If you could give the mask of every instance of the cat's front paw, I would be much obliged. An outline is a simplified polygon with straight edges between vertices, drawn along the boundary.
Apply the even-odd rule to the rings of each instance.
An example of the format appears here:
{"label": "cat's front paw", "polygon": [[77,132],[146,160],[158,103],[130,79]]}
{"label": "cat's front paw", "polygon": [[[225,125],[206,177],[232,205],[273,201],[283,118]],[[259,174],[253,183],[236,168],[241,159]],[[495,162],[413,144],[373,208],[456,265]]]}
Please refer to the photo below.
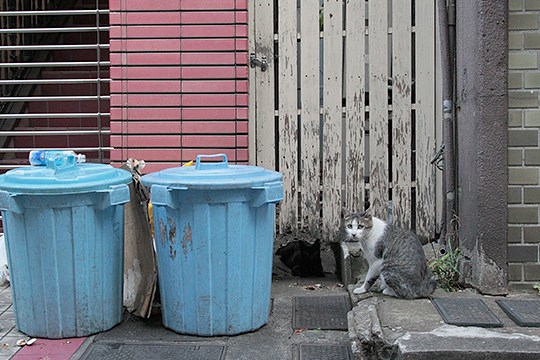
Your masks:
{"label": "cat's front paw", "polygon": [[367,292],[366,288],[364,286],[362,286],[358,288],[355,288],[353,291],[354,294],[358,295],[363,294]]}

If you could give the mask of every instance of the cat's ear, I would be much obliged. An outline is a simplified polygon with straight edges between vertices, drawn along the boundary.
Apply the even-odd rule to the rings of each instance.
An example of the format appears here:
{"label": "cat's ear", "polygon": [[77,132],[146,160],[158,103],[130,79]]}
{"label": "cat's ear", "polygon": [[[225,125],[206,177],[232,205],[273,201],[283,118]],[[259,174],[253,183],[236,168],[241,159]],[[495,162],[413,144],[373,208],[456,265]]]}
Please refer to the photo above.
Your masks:
{"label": "cat's ear", "polygon": [[368,219],[368,220],[372,218],[372,215],[371,206],[367,208],[364,212],[362,216],[364,219]]}
{"label": "cat's ear", "polygon": [[348,209],[344,207],[342,207],[342,212],[343,218],[347,218],[351,216],[352,214],[352,212]]}

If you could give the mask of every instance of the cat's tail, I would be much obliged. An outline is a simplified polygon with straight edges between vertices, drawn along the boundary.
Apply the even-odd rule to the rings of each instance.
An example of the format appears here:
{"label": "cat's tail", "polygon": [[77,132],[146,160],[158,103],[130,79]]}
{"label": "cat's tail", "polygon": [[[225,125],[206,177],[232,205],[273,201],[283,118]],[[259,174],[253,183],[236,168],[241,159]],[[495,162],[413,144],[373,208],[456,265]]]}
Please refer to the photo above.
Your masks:
{"label": "cat's tail", "polygon": [[436,279],[428,278],[424,279],[421,283],[413,285],[406,281],[401,281],[397,282],[396,280],[401,280],[394,278],[385,276],[381,274],[384,278],[384,282],[386,283],[386,286],[393,290],[398,298],[408,299],[429,298],[431,294],[435,291],[437,284]]}
{"label": "cat's tail", "polygon": [[435,290],[437,286],[437,284],[436,280],[432,278],[428,278],[423,282],[422,286],[422,290],[420,291],[421,295],[421,297],[429,297]]}

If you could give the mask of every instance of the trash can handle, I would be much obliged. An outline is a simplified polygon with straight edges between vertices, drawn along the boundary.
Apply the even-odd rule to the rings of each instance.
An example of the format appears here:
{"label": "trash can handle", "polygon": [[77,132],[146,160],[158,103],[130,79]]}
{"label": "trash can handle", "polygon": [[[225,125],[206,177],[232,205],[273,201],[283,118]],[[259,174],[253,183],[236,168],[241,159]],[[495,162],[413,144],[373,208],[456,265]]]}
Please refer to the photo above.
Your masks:
{"label": "trash can handle", "polygon": [[97,193],[102,193],[103,197],[101,203],[97,207],[100,209],[105,209],[112,206],[117,205],[122,205],[130,201],[130,190],[128,184],[120,184],[116,185],[111,185],[108,189],[102,190],[98,190]]}
{"label": "trash can handle", "polygon": [[187,190],[187,187],[179,186],[175,186],[173,187],[155,184],[151,186],[151,201],[153,205],[166,206],[173,209],[178,209],[179,203],[173,195],[173,193],[179,194],[179,191]]}
{"label": "trash can handle", "polygon": [[250,203],[250,206],[255,207],[259,207],[266,204],[274,204],[280,202],[283,198],[283,185],[281,181],[278,182],[270,183],[263,186],[256,186],[251,189],[256,191]]}
{"label": "trash can handle", "polygon": [[[221,154],[203,155],[197,155],[195,169],[198,170],[204,170],[221,169],[228,168],[228,162],[226,154],[222,153]],[[218,158],[220,157],[224,158],[222,162],[202,163],[201,160],[203,158]]]}
{"label": "trash can handle", "polygon": [[24,207],[20,206],[18,202],[14,199],[18,194],[11,193],[1,190],[0,193],[0,210],[5,211],[10,211],[17,214],[23,214],[24,212]]}

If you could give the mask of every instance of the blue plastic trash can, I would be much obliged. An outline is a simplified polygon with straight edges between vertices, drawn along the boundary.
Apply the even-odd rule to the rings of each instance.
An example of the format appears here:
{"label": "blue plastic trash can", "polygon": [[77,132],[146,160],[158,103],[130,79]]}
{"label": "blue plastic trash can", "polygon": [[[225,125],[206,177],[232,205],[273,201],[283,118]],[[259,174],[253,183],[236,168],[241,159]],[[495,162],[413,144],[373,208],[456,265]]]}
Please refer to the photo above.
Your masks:
{"label": "blue plastic trash can", "polygon": [[55,338],[81,337],[109,329],[121,321],[123,309],[123,204],[130,200],[128,185],[132,178],[129,172],[101,164],[75,164],[75,157],[58,157],[44,166],[34,166],[14,169],[0,176],[0,208],[2,212],[11,281],[16,328],[31,337]]}
{"label": "blue plastic trash can", "polygon": [[202,162],[203,155],[197,157],[195,166],[165,169],[142,177],[143,184],[151,187],[151,199],[153,206],[163,325],[179,333],[203,336],[233,335],[258,329],[268,322],[269,316],[274,230],[275,204],[283,198],[282,174],[255,166],[229,165],[225,154],[203,156],[217,159],[221,162]]}

